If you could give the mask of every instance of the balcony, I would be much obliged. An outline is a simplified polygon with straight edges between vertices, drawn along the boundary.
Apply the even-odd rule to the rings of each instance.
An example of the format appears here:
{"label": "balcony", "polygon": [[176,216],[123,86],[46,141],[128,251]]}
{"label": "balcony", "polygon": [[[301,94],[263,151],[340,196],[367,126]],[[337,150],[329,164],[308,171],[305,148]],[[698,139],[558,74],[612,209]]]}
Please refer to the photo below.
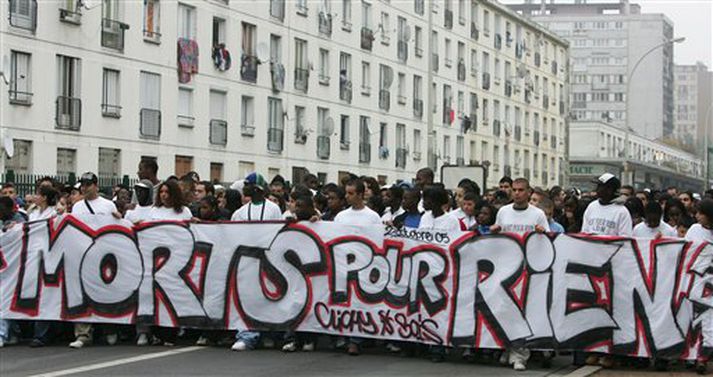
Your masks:
{"label": "balcony", "polygon": [[[82,13],[81,12],[81,3],[78,1],[68,3],[60,6],[59,13],[59,17],[60,21],[76,25],[80,25]],[[75,5],[71,7],[67,7],[66,5]]]}
{"label": "balcony", "polygon": [[101,104],[101,106],[102,116],[106,117],[119,118],[121,117],[121,111],[122,107],[117,105],[105,104]]}
{"label": "balcony", "polygon": [[320,135],[317,138],[317,157],[321,159],[329,159],[330,155],[330,136]]}
{"label": "balcony", "polygon": [[497,119],[493,121],[493,135],[499,137],[501,134],[501,124],[500,120],[497,120]]}
{"label": "balcony", "polygon": [[397,57],[400,61],[405,62],[407,61],[408,57],[408,45],[407,41],[403,40],[398,40],[397,45]]}
{"label": "balcony", "polygon": [[539,52],[535,52],[534,59],[534,64],[538,67],[540,67],[541,63],[541,56]]}
{"label": "balcony", "polygon": [[512,82],[509,80],[505,80],[504,91],[505,96],[510,97],[511,97],[512,93]]}
{"label": "balcony", "polygon": [[[24,105],[28,106],[32,104],[32,100],[33,94],[32,92],[27,92],[10,89],[8,92],[9,96],[9,103],[17,105]],[[11,85],[12,87],[12,82]]]}
{"label": "balcony", "polygon": [[281,92],[284,88],[285,68],[283,64],[275,62],[271,62],[270,65],[271,80],[272,90],[275,92]]}
{"label": "balcony", "polygon": [[439,69],[439,58],[438,54],[432,53],[432,64],[433,72],[437,72]]}
{"label": "balcony", "polygon": [[499,50],[502,49],[502,35],[499,33],[495,33],[494,38],[494,48]]}
{"label": "balcony", "polygon": [[466,75],[466,68],[465,63],[463,59],[459,59],[457,69],[457,76],[458,80],[463,81],[465,81]]}
{"label": "balcony", "polygon": [[280,128],[276,127],[270,127],[268,130],[268,138],[267,147],[268,151],[273,152],[279,153],[283,151],[284,130]]}
{"label": "balcony", "polygon": [[340,80],[340,100],[344,101],[348,103],[351,103],[352,99],[352,82],[349,80]]}
{"label": "balcony", "polygon": [[9,22],[11,26],[27,30],[33,32],[36,30],[37,24],[37,2],[34,0],[10,0],[9,9],[10,9],[9,18]]}
{"label": "balcony", "polygon": [[477,41],[479,38],[479,31],[476,24],[473,22],[471,22],[470,35],[471,38]]}
{"label": "balcony", "polygon": [[450,9],[445,9],[444,14],[444,27],[448,29],[452,29],[453,27],[453,11]]}
{"label": "balcony", "polygon": [[319,13],[318,22],[319,33],[325,36],[329,37],[332,33],[332,15],[323,11]]}
{"label": "balcony", "polygon": [[395,164],[396,168],[404,168],[406,167],[406,163],[408,152],[405,148],[396,148]]}
{"label": "balcony", "polygon": [[484,72],[482,75],[482,89],[485,90],[489,90],[490,88],[490,75],[488,72]]}
{"label": "balcony", "polygon": [[248,82],[256,83],[258,74],[258,67],[259,61],[257,57],[252,55],[244,54],[241,57],[241,65],[240,69],[241,79]]}
{"label": "balcony", "polygon": [[423,100],[416,98],[413,101],[413,111],[415,117],[420,118],[423,116]]}
{"label": "balcony", "polygon": [[295,68],[294,72],[295,76],[294,80],[294,89],[307,94],[308,89],[309,75],[309,70],[304,68]]}
{"label": "balcony", "polygon": [[81,123],[81,99],[77,98],[62,96],[56,98],[56,128],[61,129],[75,131],[79,131]]}
{"label": "balcony", "polygon": [[372,50],[374,38],[374,34],[372,30],[368,28],[364,27],[361,30],[361,48],[370,51]]}
{"label": "balcony", "polygon": [[369,163],[371,160],[371,143],[361,142],[359,144],[359,162],[362,163]]}
{"label": "balcony", "polygon": [[118,21],[104,18],[102,19],[101,42],[101,46],[121,51],[123,51],[124,47],[124,32],[129,29],[129,25]]}
{"label": "balcony", "polygon": [[209,140],[210,144],[214,145],[218,145],[225,146],[227,143],[227,122],[223,120],[211,119],[209,126]]}
{"label": "balcony", "polygon": [[140,137],[146,139],[150,139],[157,140],[160,138],[161,130],[161,113],[159,110],[142,108],[140,111]]}
{"label": "balcony", "polygon": [[388,90],[382,89],[379,92],[379,108],[386,111],[389,111],[390,107],[390,93]]}

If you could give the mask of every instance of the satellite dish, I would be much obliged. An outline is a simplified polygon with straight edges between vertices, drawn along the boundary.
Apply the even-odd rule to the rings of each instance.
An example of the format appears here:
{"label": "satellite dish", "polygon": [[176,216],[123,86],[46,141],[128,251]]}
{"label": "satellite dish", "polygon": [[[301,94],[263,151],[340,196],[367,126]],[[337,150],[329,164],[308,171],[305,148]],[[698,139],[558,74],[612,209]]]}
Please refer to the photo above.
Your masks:
{"label": "satellite dish", "polygon": [[269,49],[266,43],[262,42],[257,45],[257,49],[256,51],[258,60],[263,61],[269,61]]}
{"label": "satellite dish", "polygon": [[12,158],[14,154],[14,145],[12,137],[9,135],[5,135],[3,139],[3,145],[8,158]]}
{"label": "satellite dish", "polygon": [[411,36],[411,30],[410,26],[406,25],[403,30],[403,36],[404,40],[410,40]]}
{"label": "satellite dish", "polygon": [[334,132],[334,121],[332,117],[329,117],[326,119],[325,130],[326,135],[332,135]]}
{"label": "satellite dish", "polygon": [[390,67],[385,67],[384,72],[384,78],[383,76],[384,82],[384,87],[389,88],[393,81],[393,69]]}

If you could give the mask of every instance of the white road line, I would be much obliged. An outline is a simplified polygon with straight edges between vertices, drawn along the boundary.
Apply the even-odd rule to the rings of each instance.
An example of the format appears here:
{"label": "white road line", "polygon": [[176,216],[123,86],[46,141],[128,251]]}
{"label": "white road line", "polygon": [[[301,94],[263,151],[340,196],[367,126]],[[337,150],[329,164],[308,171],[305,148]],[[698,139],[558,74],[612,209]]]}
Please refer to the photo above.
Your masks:
{"label": "white road line", "polygon": [[590,376],[602,369],[602,367],[600,366],[583,366],[579,368],[566,375],[568,377],[585,377]]}
{"label": "white road line", "polygon": [[132,363],[153,359],[171,356],[183,353],[190,352],[206,348],[204,347],[191,346],[193,347],[188,347],[161,352],[153,353],[137,356],[120,359],[99,363],[67,369],[57,371],[38,374],[28,377],[51,377],[62,376],[80,373]]}

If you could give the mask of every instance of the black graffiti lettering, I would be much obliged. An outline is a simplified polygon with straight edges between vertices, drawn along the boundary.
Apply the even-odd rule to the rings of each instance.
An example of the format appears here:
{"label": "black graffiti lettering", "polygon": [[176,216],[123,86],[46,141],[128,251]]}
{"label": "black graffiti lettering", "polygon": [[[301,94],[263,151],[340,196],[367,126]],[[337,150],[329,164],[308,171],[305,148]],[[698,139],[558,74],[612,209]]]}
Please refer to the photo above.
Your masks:
{"label": "black graffiti lettering", "polygon": [[372,313],[354,309],[350,309],[340,310],[336,308],[331,308],[326,304],[322,302],[318,302],[314,308],[315,315],[318,322],[322,328],[333,330],[339,332],[347,331],[351,333],[355,332],[359,334],[370,335],[375,335],[379,334],[379,327]]}

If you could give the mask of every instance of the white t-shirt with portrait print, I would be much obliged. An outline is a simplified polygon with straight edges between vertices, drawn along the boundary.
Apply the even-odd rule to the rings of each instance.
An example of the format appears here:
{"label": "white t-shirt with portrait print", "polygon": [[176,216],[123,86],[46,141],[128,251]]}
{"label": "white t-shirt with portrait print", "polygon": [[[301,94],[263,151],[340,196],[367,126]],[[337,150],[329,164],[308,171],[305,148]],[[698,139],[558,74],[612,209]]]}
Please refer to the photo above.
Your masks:
{"label": "white t-shirt with portrait print", "polygon": [[516,209],[512,203],[502,207],[497,213],[495,224],[501,227],[501,232],[508,232],[522,235],[528,232],[534,232],[537,225],[540,225],[546,232],[550,232],[549,223],[545,214],[542,210],[534,206],[528,204],[525,209]]}
{"label": "white t-shirt with portrait print", "polygon": [[595,200],[588,205],[584,214],[581,232],[584,233],[599,235],[621,236],[630,237],[632,234],[632,221],[631,216],[626,208],[622,205],[613,203],[602,205],[599,200]]}

